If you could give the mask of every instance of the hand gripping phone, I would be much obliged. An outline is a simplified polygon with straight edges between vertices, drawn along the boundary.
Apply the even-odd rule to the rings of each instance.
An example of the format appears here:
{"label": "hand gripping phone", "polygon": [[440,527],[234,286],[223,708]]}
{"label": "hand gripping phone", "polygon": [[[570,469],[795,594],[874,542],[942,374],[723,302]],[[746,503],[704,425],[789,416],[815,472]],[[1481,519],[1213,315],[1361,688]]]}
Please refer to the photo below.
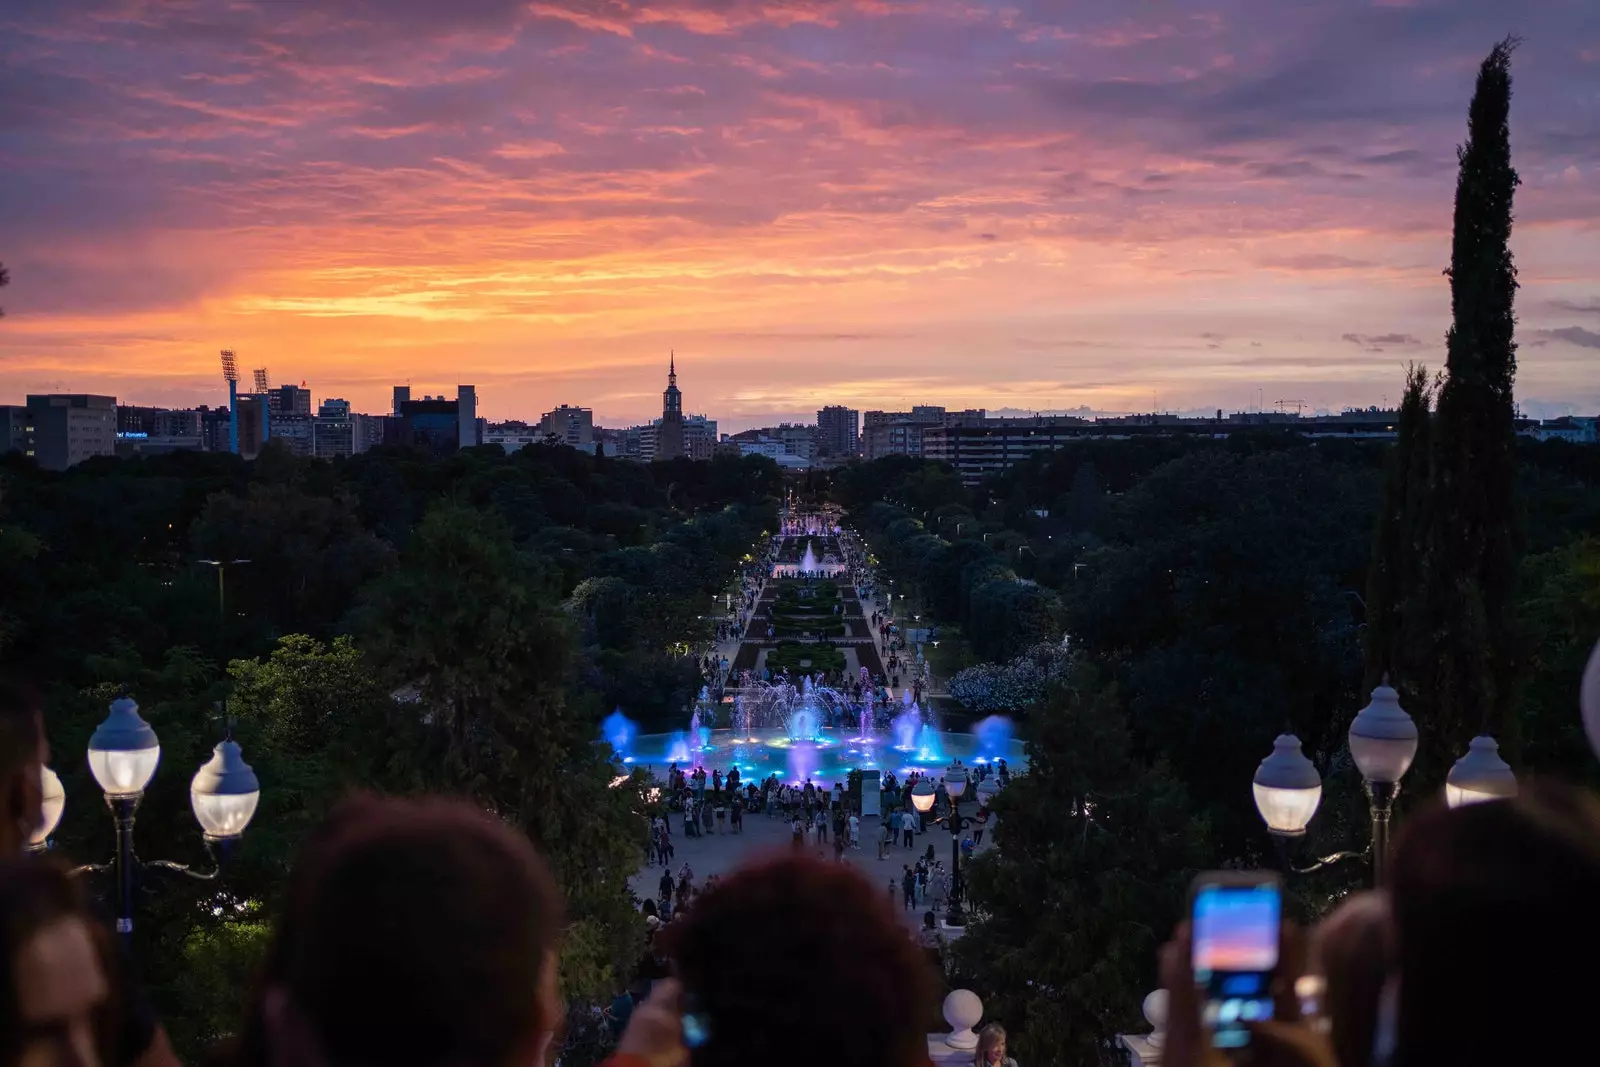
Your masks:
{"label": "hand gripping phone", "polygon": [[1282,906],[1281,878],[1271,871],[1207,872],[1197,877],[1191,890],[1192,966],[1202,997],[1202,1020],[1212,1035],[1213,1046],[1232,1051],[1249,1046],[1249,1024],[1273,1018],[1273,982],[1278,965]]}

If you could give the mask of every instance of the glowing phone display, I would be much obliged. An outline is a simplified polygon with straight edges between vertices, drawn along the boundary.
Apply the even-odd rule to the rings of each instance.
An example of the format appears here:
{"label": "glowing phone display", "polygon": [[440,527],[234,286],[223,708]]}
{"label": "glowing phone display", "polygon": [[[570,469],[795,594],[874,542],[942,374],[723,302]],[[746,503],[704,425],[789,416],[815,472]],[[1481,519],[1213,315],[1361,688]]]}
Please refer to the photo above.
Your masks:
{"label": "glowing phone display", "polygon": [[1249,1043],[1248,1023],[1271,1019],[1273,1008],[1271,985],[1278,958],[1281,912],[1281,891],[1275,880],[1251,884],[1201,883],[1194,890],[1192,919],[1192,959],[1196,982],[1205,989],[1204,1021],[1212,1031],[1214,1045],[1220,1048],[1240,1048]]}

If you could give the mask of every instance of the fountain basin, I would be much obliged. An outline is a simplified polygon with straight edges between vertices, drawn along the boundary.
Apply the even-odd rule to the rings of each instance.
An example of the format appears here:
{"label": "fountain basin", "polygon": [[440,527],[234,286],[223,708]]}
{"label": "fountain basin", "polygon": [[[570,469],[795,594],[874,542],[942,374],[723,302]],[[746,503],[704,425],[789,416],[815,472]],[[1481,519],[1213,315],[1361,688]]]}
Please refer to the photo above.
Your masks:
{"label": "fountain basin", "polygon": [[859,738],[858,730],[827,727],[817,730],[817,740],[794,740],[784,729],[760,728],[748,732],[725,729],[712,730],[706,744],[696,750],[685,750],[682,734],[654,734],[637,736],[631,751],[634,767],[645,767],[664,779],[668,766],[675,761],[681,770],[696,765],[725,772],[736,765],[744,782],[757,782],[775,773],[781,781],[844,782],[850,769],[870,769],[895,774],[899,779],[911,772],[939,772],[957,758],[970,768],[1004,758],[1013,774],[1026,769],[1027,759],[1022,742],[1010,739],[997,749],[990,738],[987,745],[972,733],[925,731],[936,734],[938,746],[921,745],[909,752],[896,748],[889,737]]}

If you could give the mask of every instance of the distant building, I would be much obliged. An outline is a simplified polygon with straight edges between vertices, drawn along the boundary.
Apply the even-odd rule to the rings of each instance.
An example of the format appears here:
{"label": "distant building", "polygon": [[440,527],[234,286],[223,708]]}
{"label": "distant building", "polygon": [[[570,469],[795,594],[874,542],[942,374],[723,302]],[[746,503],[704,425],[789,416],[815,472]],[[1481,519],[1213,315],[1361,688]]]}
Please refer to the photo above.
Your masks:
{"label": "distant building", "polygon": [[759,454],[782,460],[781,465],[794,468],[810,468],[817,456],[817,428],[807,424],[786,424],[773,427],[764,427],[739,432],[728,437],[725,442],[736,447],[739,455]]}
{"label": "distant building", "polygon": [[563,404],[541,416],[538,426],[540,437],[584,451],[593,452],[594,430],[592,410],[584,407],[574,407]]}
{"label": "distant building", "polygon": [[1266,412],[1239,413],[1223,417],[1219,410],[1216,418],[1186,418],[1174,415],[1136,415],[1086,419],[1070,416],[1043,416],[965,421],[921,429],[921,456],[950,464],[970,486],[1037,453],[1058,448],[1074,440],[1185,435],[1224,437],[1237,433],[1284,431],[1314,438],[1391,439],[1396,435],[1396,412],[1372,408],[1321,416]]}
{"label": "distant building", "polygon": [[716,420],[710,419],[703,415],[690,415],[683,420],[685,455],[694,461],[709,461],[715,453],[718,440],[718,425]]}
{"label": "distant building", "polygon": [[352,416],[353,423],[352,436],[354,453],[359,454],[384,443],[391,416],[359,414]]}
{"label": "distant building", "polygon": [[663,394],[663,414],[658,423],[653,446],[650,450],[650,461],[664,461],[679,458],[688,455],[683,424],[682,395],[676,384],[675,359],[674,353],[669,359],[668,385]]}
{"label": "distant building", "polygon": [[151,433],[151,423],[155,417],[165,409],[150,406],[128,405],[118,405],[116,416],[116,432],[120,435],[146,433]]}
{"label": "distant building", "polygon": [[26,405],[33,422],[34,454],[42,468],[62,471],[93,456],[114,456],[116,451],[116,401],[114,397],[89,394],[46,394],[26,396]]}
{"label": "distant building", "polygon": [[33,416],[25,405],[0,405],[0,455],[14,451],[29,456],[35,456]]}
{"label": "distant building", "polygon": [[401,414],[402,410],[402,404],[410,400],[410,386],[393,386],[393,395],[391,415],[397,416]]}
{"label": "distant building", "polygon": [[310,414],[296,413],[275,413],[271,416],[270,429],[270,437],[296,456],[311,457],[315,455],[314,436],[315,419]]}
{"label": "distant building", "polygon": [[392,445],[419,445],[435,456],[442,456],[458,450],[465,442],[468,447],[478,444],[480,423],[476,416],[476,400],[474,386],[461,385],[456,399],[426,396],[420,399],[405,399],[400,396],[400,387],[396,387],[396,397],[400,408],[399,413],[385,420],[383,442]]}
{"label": "distant building", "polygon": [[267,392],[269,411],[273,419],[283,416],[310,416],[312,408],[310,392],[303,382],[299,385],[286,384],[272,388]]}
{"label": "distant building", "polygon": [[483,443],[498,445],[509,455],[531,445],[542,443],[545,439],[545,434],[538,424],[531,426],[525,422],[515,420],[488,425],[483,437]]}
{"label": "distant building", "polygon": [[473,447],[480,443],[481,437],[477,410],[475,385],[457,385],[458,423],[458,448]]}
{"label": "distant building", "polygon": [[1555,419],[1547,420],[1523,432],[1540,440],[1561,440],[1577,444],[1595,444],[1597,440],[1597,417],[1565,416]]}
{"label": "distant building", "polygon": [[858,410],[842,406],[827,406],[817,411],[817,443],[822,455],[836,458],[856,456],[859,452],[860,418]]}
{"label": "distant building", "polygon": [[202,448],[207,451],[220,452],[230,452],[230,409],[225,406],[210,407],[203,405],[196,410],[200,418],[202,441]]}
{"label": "distant building", "polygon": [[923,432],[928,429],[977,424],[984,421],[987,413],[982,409],[970,409],[958,412],[949,412],[943,406],[919,405],[906,412],[869,411],[863,414],[860,447],[861,456],[869,460],[891,455],[923,456]]}

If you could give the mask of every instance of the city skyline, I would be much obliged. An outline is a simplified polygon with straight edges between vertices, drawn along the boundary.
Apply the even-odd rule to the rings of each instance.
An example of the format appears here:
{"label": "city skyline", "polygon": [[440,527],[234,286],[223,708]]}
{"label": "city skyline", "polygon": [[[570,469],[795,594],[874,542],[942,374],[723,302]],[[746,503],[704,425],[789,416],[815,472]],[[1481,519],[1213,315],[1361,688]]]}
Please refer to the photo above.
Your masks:
{"label": "city skyline", "polygon": [[1259,0],[1146,8],[872,2],[452,3],[197,4],[106,1],[12,6],[0,19],[14,104],[0,111],[9,135],[0,177],[0,258],[13,272],[0,325],[0,394],[76,391],[171,407],[219,403],[218,349],[376,413],[406,380],[426,393],[475,382],[488,419],[530,419],[562,402],[590,407],[604,425],[642,423],[660,412],[660,370],[670,349],[682,360],[684,406],[735,430],[813,416],[819,407],[1133,411],[1359,407],[1397,401],[1407,361],[1442,368],[1454,162],[1478,61],[1507,30],[1522,33],[1511,118],[1514,161],[1523,178],[1512,245],[1521,271],[1518,396],[1531,416],[1600,410],[1600,119],[1600,12],[1558,0],[1512,16],[1492,2],[1343,4],[1293,11]]}

